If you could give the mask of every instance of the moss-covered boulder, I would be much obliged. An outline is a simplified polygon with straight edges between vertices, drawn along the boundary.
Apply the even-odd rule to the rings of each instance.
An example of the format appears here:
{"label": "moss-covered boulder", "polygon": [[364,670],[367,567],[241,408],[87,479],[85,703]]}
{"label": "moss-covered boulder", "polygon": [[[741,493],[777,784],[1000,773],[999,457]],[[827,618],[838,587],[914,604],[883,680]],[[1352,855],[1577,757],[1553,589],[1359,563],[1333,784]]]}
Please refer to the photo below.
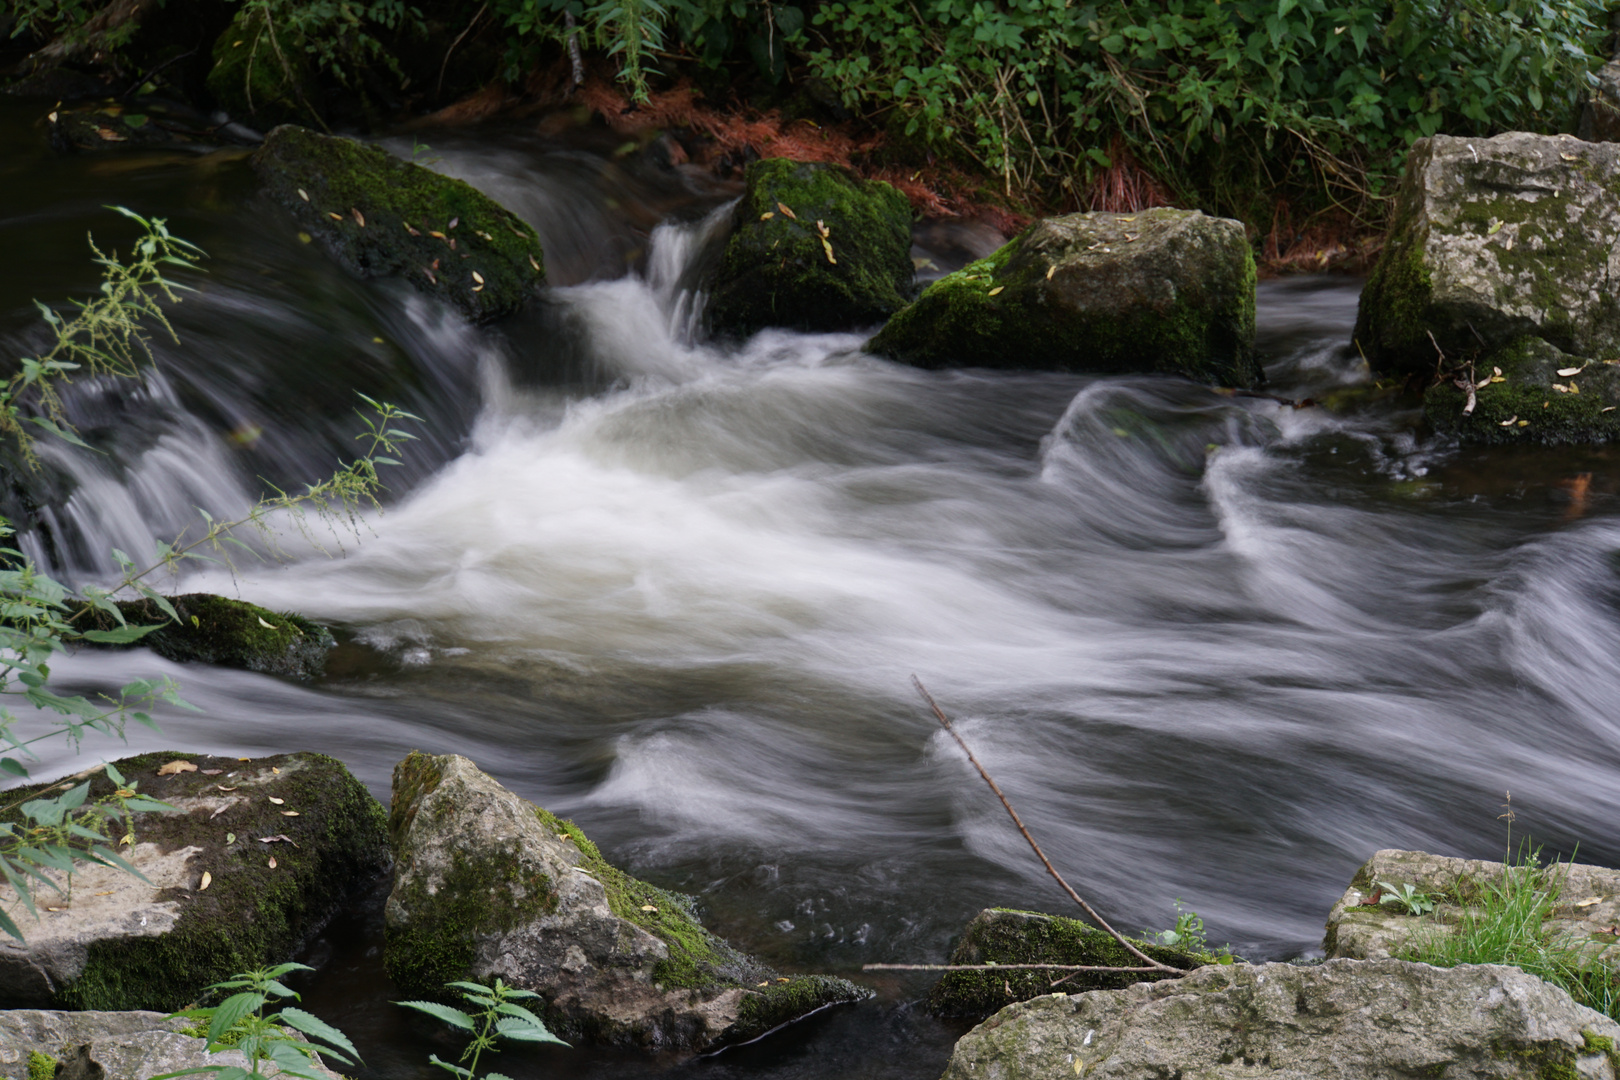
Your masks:
{"label": "moss-covered boulder", "polygon": [[885,182],[861,180],[839,166],[772,158],[754,162],[746,170],[746,190],[734,213],[731,231],[710,288],[706,317],[716,333],[745,335],[771,326],[810,331],[846,330],[877,324],[901,308],[913,292],[914,269],[910,256],[911,207],[904,196]]}
{"label": "moss-covered boulder", "polygon": [[[134,819],[134,842],[126,857],[148,880],[109,867],[83,866],[75,872],[68,895],[46,890],[35,897],[41,918],[30,918],[10,892],[0,892],[0,904],[21,926],[27,942],[0,944],[0,1007],[173,1011],[195,1000],[203,987],[234,973],[288,960],[356,893],[372,885],[388,865],[385,811],[340,762],[320,754],[297,753],[250,760],[168,752],[141,755],[115,763],[121,773],[140,793],[170,803],[179,813],[142,813]],[[93,779],[90,799],[108,795],[114,787],[103,773]],[[8,805],[48,786],[6,790]],[[195,768],[169,766],[177,760]]]}
{"label": "moss-covered boulder", "polygon": [[[984,909],[972,920],[950,957],[949,964],[1052,964],[1129,967],[1141,963],[1112,937],[1101,930],[1074,919],[1012,909]],[[948,972],[927,996],[928,1008],[941,1015],[984,1017],[1014,1002],[1053,993],[1052,982],[1068,973],[1036,970]],[[1078,972],[1061,985],[1066,992],[1116,988],[1172,976],[1150,970],[1141,974],[1126,972]],[[1205,961],[1184,951],[1157,945],[1142,944],[1143,951],[1156,960],[1186,971],[1197,967]]]}
{"label": "moss-covered boulder", "polygon": [[1204,967],[1181,979],[1073,995],[1049,994],[1010,1006],[966,1034],[955,1046],[942,1080],[1050,1080],[1097,1076],[1111,1080],[1239,1080],[1272,1076],[1281,1080],[1461,1080],[1614,1080],[1620,1023],[1573,1001],[1565,991],[1516,968],[1498,965],[1468,965],[1446,969],[1394,960],[1360,962],[1335,960],[1311,967],[1280,963]]}
{"label": "moss-covered boulder", "polygon": [[697,922],[691,899],[641,882],[608,863],[577,826],[515,796],[461,757],[412,754],[396,767],[389,825],[398,869],[386,910],[385,965],[403,994],[438,998],[447,980],[496,978],[542,995],[548,1024],[569,1039],[655,1050],[702,1050],[749,1039],[830,1004],[864,999],[870,992],[841,979],[818,975],[783,977],[726,944]]}
{"label": "moss-covered boulder", "polygon": [[[137,643],[175,662],[202,662],[294,678],[311,679],[321,674],[328,654],[336,643],[328,629],[294,613],[276,612],[243,601],[200,592],[167,598],[180,620],[176,623],[151,599],[116,602],[128,625],[159,625]],[[92,607],[78,618],[79,629],[111,630],[118,624],[109,613]]]}
{"label": "moss-covered boulder", "polygon": [[207,88],[221,108],[234,119],[263,129],[284,123],[319,121],[319,92],[304,38],[270,23],[259,8],[244,8],[216,40],[212,50],[213,65],[206,79]]}
{"label": "moss-covered boulder", "polygon": [[[1611,284],[1620,265],[1620,145],[1511,132],[1488,140],[1437,136],[1414,143],[1396,201],[1389,238],[1361,296],[1354,340],[1376,371],[1432,385],[1426,404],[1430,422],[1471,442],[1589,442],[1615,437],[1612,409],[1618,403],[1603,361],[1620,353],[1620,297]],[[1466,413],[1469,381],[1475,385],[1476,408]]]}
{"label": "moss-covered boulder", "polygon": [[251,160],[268,196],[288,209],[303,228],[322,241],[346,268],[362,276],[402,276],[420,290],[454,306],[476,322],[514,313],[532,300],[544,278],[542,243],[531,226],[468,184],[395,157],[378,147],[287,125],[274,129]]}
{"label": "moss-covered boulder", "polygon": [[1264,379],[1254,353],[1255,263],[1242,224],[1178,209],[1156,208],[1133,214],[1084,213],[1040,220],[993,254],[935,282],[866,345],[868,351],[925,368],[979,367],[1101,373],[1166,373],[1225,386],[1249,387]]}

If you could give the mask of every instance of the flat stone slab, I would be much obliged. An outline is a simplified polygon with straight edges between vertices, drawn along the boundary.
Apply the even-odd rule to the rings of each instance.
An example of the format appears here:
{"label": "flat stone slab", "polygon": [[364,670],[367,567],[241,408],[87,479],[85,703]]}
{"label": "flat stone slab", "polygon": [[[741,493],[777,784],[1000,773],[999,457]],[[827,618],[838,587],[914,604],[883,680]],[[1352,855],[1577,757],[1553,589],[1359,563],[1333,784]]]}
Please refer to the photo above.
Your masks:
{"label": "flat stone slab", "polygon": [[[209,1055],[205,1040],[190,1033],[194,1022],[145,1011],[114,1012],[98,1011],[74,1012],[27,1010],[0,1011],[0,1080],[29,1080],[31,1059],[40,1054],[66,1066],[60,1075],[73,1075],[85,1080],[143,1080],[169,1072],[211,1065],[247,1067],[245,1056],[233,1049]],[[337,1075],[317,1064],[317,1070],[337,1079]]]}
{"label": "flat stone slab", "polygon": [[[1465,915],[1482,882],[1500,881],[1508,868],[1501,862],[1453,858],[1416,851],[1388,849],[1376,852],[1355,874],[1350,886],[1333,907],[1328,918],[1324,947],[1329,958],[1374,959],[1395,956],[1422,936],[1450,934],[1456,921]],[[1620,962],[1616,931],[1620,923],[1620,871],[1582,864],[1566,864],[1550,870],[1561,884],[1561,901],[1543,925],[1547,933],[1611,963]],[[1392,905],[1368,904],[1382,881],[1397,886],[1410,884],[1438,901],[1434,912],[1415,917]]]}
{"label": "flat stone slab", "polygon": [[1335,960],[1309,967],[1284,964],[1209,966],[1178,980],[1072,995],[1056,994],[1009,1006],[958,1040],[944,1080],[1092,1080],[1415,1080],[1613,1080],[1620,1024],[1572,1001],[1565,992],[1515,968],[1489,965],[1445,969],[1395,960],[1363,961]]}
{"label": "flat stone slab", "polygon": [[[86,865],[74,873],[70,891],[36,890],[37,919],[31,917],[10,888],[0,890],[0,906],[18,923],[27,941],[0,937],[0,1007],[176,1010],[193,1002],[203,987],[239,972],[287,960],[329,920],[349,894],[373,882],[388,866],[384,810],[337,760],[313,752],[245,760],[167,752],[137,756],[114,763],[140,793],[176,806],[178,813],[146,813],[135,816],[136,842],[126,856],[150,882],[113,868]],[[99,774],[91,786],[91,801],[112,792],[111,782]],[[158,775],[165,763],[186,762],[195,769]],[[19,798],[30,789],[7,789],[8,802]]]}

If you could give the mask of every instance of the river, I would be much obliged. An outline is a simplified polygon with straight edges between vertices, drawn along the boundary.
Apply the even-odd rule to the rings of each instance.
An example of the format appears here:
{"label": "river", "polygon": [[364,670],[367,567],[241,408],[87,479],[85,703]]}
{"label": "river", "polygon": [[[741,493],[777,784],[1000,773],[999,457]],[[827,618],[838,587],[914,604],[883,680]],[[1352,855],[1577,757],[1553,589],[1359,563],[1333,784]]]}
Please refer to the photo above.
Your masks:
{"label": "river", "polygon": [[[169,588],[223,592],[334,625],[343,644],[313,686],[131,653],[80,653],[57,667],[64,684],[87,689],[168,673],[200,713],[165,712],[162,736],[131,730],[128,752],[167,747],[245,755],[309,748],[339,756],[384,801],[393,764],[411,749],[465,754],[518,793],[578,822],[616,863],[662,886],[698,895],[711,928],[784,970],[849,974],[880,994],[717,1057],[675,1063],[587,1049],[502,1053],[494,1067],[514,1077],[935,1078],[961,1029],[916,1007],[925,978],[860,975],[864,962],[937,962],[976,910],[997,903],[1067,913],[1066,902],[910,686],[924,681],[1082,894],[1124,929],[1169,927],[1181,899],[1242,956],[1281,959],[1318,951],[1325,913],[1361,861],[1382,846],[1500,859],[1509,841],[1502,805],[1511,790],[1515,834],[1617,865],[1620,527],[1612,450],[1465,450],[1422,433],[1416,414],[1379,397],[1350,341],[1359,281],[1302,277],[1260,285],[1260,345],[1273,394],[1334,404],[1300,409],[1167,379],[913,370],[861,354],[862,335],[765,334],[725,347],[695,335],[690,273],[728,193],[669,171],[604,132],[427,134],[437,165],[502,199],[540,231],[555,288],[534,312],[484,331],[395,283],[352,280],[258,199],[242,155],[151,152],[57,158],[46,147],[39,107],[0,105],[0,342],[15,356],[43,342],[33,301],[85,296],[97,282],[83,236],[126,249],[132,234],[104,203],[159,216],[208,252],[144,386],[80,383],[70,415],[104,455],[52,449],[47,463],[74,493],[26,528],[22,546],[79,584],[106,578],[115,546],[138,555],[208,512],[240,513],[263,487],[320,478],[352,447],[354,391],[395,401],[424,418],[382,510],[312,551],[285,522],[280,560],[197,566]],[[437,1076],[424,1059],[453,1046],[388,1002],[376,911],[359,910],[316,946],[307,1006],[354,1037],[377,1080]],[[83,761],[58,754],[37,775]]]}

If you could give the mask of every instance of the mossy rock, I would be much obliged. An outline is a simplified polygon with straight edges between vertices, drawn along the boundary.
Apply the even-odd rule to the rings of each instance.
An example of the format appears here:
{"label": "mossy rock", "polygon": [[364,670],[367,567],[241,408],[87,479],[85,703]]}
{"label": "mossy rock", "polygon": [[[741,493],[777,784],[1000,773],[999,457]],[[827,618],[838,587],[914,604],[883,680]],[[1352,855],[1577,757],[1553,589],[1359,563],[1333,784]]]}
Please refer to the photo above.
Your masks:
{"label": "mossy rock", "polygon": [[48,113],[49,137],[53,149],[61,154],[90,153],[130,149],[187,148],[207,148],[199,131],[188,131],[184,124],[156,123],[149,114],[125,109],[116,104],[99,103],[82,107],[60,106]]}
{"label": "mossy rock", "polygon": [[[1032,912],[999,908],[982,910],[969,925],[950,958],[950,964],[1049,964],[1127,967],[1141,964],[1118,941],[1103,931],[1078,920]],[[1052,982],[1067,973],[1035,970],[948,972],[927,996],[928,1009],[940,1015],[984,1017],[1012,1003],[1053,993]],[[1148,970],[1142,973],[1081,972],[1066,980],[1060,988],[1068,994],[1097,989],[1115,989],[1141,982],[1174,976]],[[1207,961],[1183,951],[1162,946],[1142,944],[1140,948],[1153,959],[1187,971]]]}
{"label": "mossy rock", "polygon": [[1620,296],[1612,287],[1611,253],[1620,239],[1620,144],[1588,143],[1568,137],[1510,133],[1487,139],[1436,136],[1414,143],[1396,198],[1388,239],[1362,293],[1355,332],[1356,344],[1376,371],[1431,381],[1436,372],[1478,363],[1523,337],[1535,337],[1576,356],[1610,357],[1620,353]]}
{"label": "mossy rock", "polygon": [[[161,751],[114,763],[139,793],[177,806],[179,813],[143,813],[134,819],[135,845],[121,849],[148,881],[111,867],[81,866],[66,897],[47,890],[37,898],[42,917],[36,922],[13,903],[6,907],[28,939],[0,950],[0,1007],[172,1011],[196,1000],[204,987],[235,973],[292,959],[356,893],[371,886],[388,867],[385,811],[338,760],[311,752],[247,760]],[[7,804],[46,791],[50,784],[6,790]],[[90,799],[108,795],[114,788],[103,773],[93,779]],[[159,776],[162,765],[181,759],[197,768]],[[15,811],[0,820],[19,821]]]}
{"label": "mossy rock", "polygon": [[216,40],[212,50],[213,66],[206,79],[207,90],[233,119],[265,128],[284,123],[320,121],[319,93],[304,39],[268,22],[259,8],[243,9]]}
{"label": "mossy rock", "polygon": [[935,282],[866,344],[867,351],[925,368],[966,367],[1051,370],[1085,373],[1163,373],[1226,386],[1249,387],[1264,380],[1254,353],[1255,263],[1241,223],[1192,211],[1158,208],[1131,215],[1088,213],[1040,220],[996,252]]}
{"label": "mossy rock", "polygon": [[1424,396],[1424,415],[1433,429],[1455,436],[1465,443],[1492,445],[1532,443],[1551,445],[1604,443],[1620,436],[1620,360],[1601,361],[1572,356],[1539,338],[1526,335],[1475,363],[1475,407],[1465,415],[1468,391],[1455,380],[1444,380],[1428,389]]}
{"label": "mossy rock", "polygon": [[360,276],[402,276],[418,289],[453,306],[474,321],[485,321],[514,313],[532,301],[544,279],[544,254],[534,228],[466,183],[400,159],[375,146],[287,125],[274,129],[251,160],[268,196],[291,211],[301,227],[323,242],[343,265]]}
{"label": "mossy rock", "polygon": [[402,994],[443,998],[446,981],[499,979],[540,994],[547,1023],[568,1039],[652,1050],[705,1050],[758,1037],[777,1026],[835,1003],[862,1000],[871,992],[842,979],[820,975],[782,976],[713,935],[698,921],[693,900],[641,881],[610,864],[577,826],[513,795],[463,757],[412,754],[396,767],[390,829],[398,870],[386,911],[385,964]]}
{"label": "mossy rock", "polygon": [[878,324],[905,305],[913,290],[914,270],[910,255],[911,206],[903,195],[885,182],[860,180],[843,167],[773,158],[751,163],[746,172],[746,190],[733,215],[732,228],[711,287],[705,316],[714,332],[745,336],[771,326],[813,331],[845,330]]}
{"label": "mossy rock", "polygon": [[[176,623],[151,599],[116,602],[128,625],[161,625],[159,629],[142,638],[138,643],[175,662],[200,662],[301,679],[311,679],[321,675],[326,657],[336,643],[328,629],[294,613],[278,613],[243,601],[198,592],[167,598],[180,618]],[[78,620],[79,629],[111,630],[118,624],[109,613],[92,607]]]}

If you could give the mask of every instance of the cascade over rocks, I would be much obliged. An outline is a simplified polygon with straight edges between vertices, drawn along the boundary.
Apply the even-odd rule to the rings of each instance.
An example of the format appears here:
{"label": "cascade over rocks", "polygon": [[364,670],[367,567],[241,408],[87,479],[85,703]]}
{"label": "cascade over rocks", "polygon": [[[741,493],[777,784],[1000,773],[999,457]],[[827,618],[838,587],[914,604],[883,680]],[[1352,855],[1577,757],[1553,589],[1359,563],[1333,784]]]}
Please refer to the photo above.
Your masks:
{"label": "cascade over rocks", "polygon": [[819,976],[783,977],[721,941],[695,920],[689,899],[643,883],[608,864],[580,829],[513,795],[462,756],[413,753],[395,768],[390,830],[398,868],[386,911],[385,961],[390,975],[407,996],[441,997],[449,980],[503,981],[541,994],[547,1023],[564,1038],[652,1049],[704,1050],[752,1038],[830,1004],[864,999],[871,992],[841,979]]}
{"label": "cascade over rocks", "polygon": [[[1433,426],[1470,442],[1599,442],[1620,434],[1620,375],[1615,370],[1620,338],[1620,144],[1583,142],[1570,137],[1508,133],[1487,140],[1437,136],[1414,143],[1399,190],[1387,244],[1361,296],[1355,339],[1375,371],[1437,383],[1426,393],[1425,412]],[[1467,388],[1471,373],[1476,405],[1467,413]]]}
{"label": "cascade over rocks", "polygon": [[[98,1011],[77,1012],[18,1010],[0,1012],[0,1080],[38,1080],[43,1069],[54,1069],[58,1080],[143,1080],[170,1072],[206,1066],[248,1067],[246,1057],[235,1049],[209,1054],[206,1040],[191,1034],[196,1022],[147,1011],[114,1012]],[[314,1071],[338,1080],[338,1075],[316,1062]]]}
{"label": "cascade over rocks", "polygon": [[[167,598],[180,620],[175,622],[151,600],[114,601],[129,625],[160,625],[133,645],[146,647],[174,662],[200,662],[307,680],[319,676],[335,643],[329,629],[294,613],[277,613],[244,601],[196,592]],[[78,622],[81,629],[112,630],[117,624],[109,613],[92,607]]]}
{"label": "cascade over rocks", "polygon": [[[1141,963],[1106,932],[1074,919],[1019,910],[995,908],[983,910],[972,920],[950,957],[949,964],[1012,964],[1049,963],[1070,965],[1131,966]],[[984,1017],[1008,1004],[1052,993],[1052,980],[1068,975],[1064,992],[1125,987],[1139,981],[1170,977],[1158,972],[1124,973],[1019,970],[947,972],[926,998],[929,1009],[939,1014]],[[1197,959],[1180,950],[1154,945],[1142,945],[1143,951],[1158,961],[1187,970],[1200,966]]]}
{"label": "cascade over rocks", "polygon": [[399,159],[378,147],[285,124],[271,131],[251,160],[268,196],[292,212],[301,227],[322,241],[346,269],[365,277],[402,276],[419,290],[447,302],[474,321],[486,321],[514,313],[530,303],[544,279],[544,256],[538,236],[531,226],[466,183]]}
{"label": "cascade over rocks", "polygon": [[[1496,862],[1445,857],[1417,851],[1387,849],[1376,852],[1357,872],[1347,890],[1335,904],[1328,918],[1324,948],[1329,958],[1376,959],[1397,955],[1418,937],[1455,934],[1456,922],[1489,884],[1503,882],[1505,874],[1544,873],[1553,875],[1561,890],[1562,902],[1550,912],[1543,926],[1550,940],[1565,942],[1610,965],[1620,961],[1620,949],[1612,929],[1620,922],[1620,870],[1581,864],[1561,864],[1537,871]],[[1435,910],[1422,916],[1407,915],[1397,906],[1368,903],[1379,890],[1380,881],[1399,886],[1410,884],[1436,901]]]}
{"label": "cascade over rocks", "polygon": [[[243,760],[162,751],[114,763],[140,794],[175,805],[179,813],[144,813],[135,818],[135,845],[121,850],[148,882],[117,868],[85,865],[74,871],[70,896],[36,890],[40,919],[31,918],[10,889],[0,889],[0,903],[26,934],[26,942],[0,939],[0,1008],[137,1009],[172,1011],[195,1001],[202,988],[239,972],[284,961],[320,931],[348,898],[373,883],[388,867],[385,811],[339,761],[313,752]],[[110,794],[112,783],[102,772],[92,782],[91,800]],[[7,789],[7,803],[57,784]],[[197,769],[159,774],[165,763],[187,761]]]}
{"label": "cascade over rocks", "polygon": [[1182,979],[1072,995],[1054,994],[1009,1006],[965,1035],[956,1045],[944,1080],[1043,1080],[1076,1076],[1139,1080],[1179,1077],[1231,1080],[1265,1074],[1283,1080],[1409,1080],[1413,1077],[1467,1077],[1524,1080],[1614,1080],[1620,1024],[1573,1001],[1567,993],[1515,968],[1493,965],[1442,968],[1389,959],[1374,961],[1332,960],[1314,967],[1277,963],[1204,967]]}
{"label": "cascade over rocks", "polygon": [[1193,211],[1157,208],[1130,214],[1082,213],[1040,220],[995,253],[933,283],[867,343],[867,351],[926,368],[979,367],[1101,373],[1166,373],[1226,386],[1250,387],[1264,380],[1254,353],[1255,263],[1242,223]]}
{"label": "cascade over rocks", "polygon": [[812,331],[848,330],[878,323],[900,309],[912,294],[915,271],[910,256],[911,208],[905,196],[884,181],[862,181],[841,166],[769,158],[752,163],[746,170],[746,189],[733,214],[731,231],[711,285],[706,317],[716,333],[746,335],[771,326]]}

